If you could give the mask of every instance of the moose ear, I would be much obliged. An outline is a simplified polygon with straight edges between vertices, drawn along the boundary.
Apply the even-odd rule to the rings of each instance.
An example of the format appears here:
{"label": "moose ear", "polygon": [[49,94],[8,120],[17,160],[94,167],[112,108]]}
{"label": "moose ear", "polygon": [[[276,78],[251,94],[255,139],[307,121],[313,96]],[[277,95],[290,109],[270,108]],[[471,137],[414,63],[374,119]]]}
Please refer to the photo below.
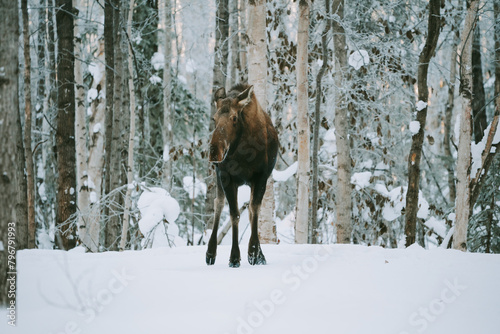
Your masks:
{"label": "moose ear", "polygon": [[221,87],[215,92],[214,97],[214,101],[216,102],[220,99],[225,99],[226,97],[226,92],[224,87]]}
{"label": "moose ear", "polygon": [[244,91],[240,93],[237,97],[237,98],[239,102],[237,103],[241,106],[245,106],[249,104],[251,102],[254,89],[254,87],[255,86],[251,85]]}

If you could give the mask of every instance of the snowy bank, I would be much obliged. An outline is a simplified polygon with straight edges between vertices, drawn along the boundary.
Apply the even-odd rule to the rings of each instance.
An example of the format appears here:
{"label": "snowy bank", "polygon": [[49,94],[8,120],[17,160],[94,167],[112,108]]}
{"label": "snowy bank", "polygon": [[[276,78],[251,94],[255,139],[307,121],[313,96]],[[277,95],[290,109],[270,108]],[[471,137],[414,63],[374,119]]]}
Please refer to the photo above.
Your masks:
{"label": "snowy bank", "polygon": [[347,245],[262,245],[269,265],[252,267],[246,261],[245,243],[241,247],[243,259],[240,269],[227,268],[230,246],[219,246],[216,264],[210,267],[205,266],[205,247],[158,248],[139,251],[112,252],[93,254],[40,250],[26,250],[18,253],[18,322],[16,328],[8,327],[6,319],[0,326],[0,333],[176,333],[287,333],[368,333],[372,334],[435,333],[497,333],[500,326],[500,255],[473,254],[439,249],[427,251],[415,246],[403,250]]}

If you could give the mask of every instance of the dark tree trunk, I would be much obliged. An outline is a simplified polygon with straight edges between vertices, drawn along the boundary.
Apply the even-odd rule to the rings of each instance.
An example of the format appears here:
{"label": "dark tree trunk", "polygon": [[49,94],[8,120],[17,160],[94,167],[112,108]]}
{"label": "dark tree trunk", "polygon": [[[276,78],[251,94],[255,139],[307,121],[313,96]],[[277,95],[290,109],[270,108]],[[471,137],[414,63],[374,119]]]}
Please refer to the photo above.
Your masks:
{"label": "dark tree trunk", "polygon": [[487,126],[485,102],[485,93],[483,81],[480,39],[480,28],[478,23],[474,30],[472,48],[472,87],[473,91],[472,100],[473,133],[473,138],[476,143],[480,142],[484,135],[484,131]]}
{"label": "dark tree trunk", "polygon": [[[319,131],[322,96],[323,98],[321,85],[323,76],[328,67],[328,35],[331,25],[331,20],[328,18],[322,36],[322,57],[323,63],[318,73],[316,80],[316,101],[314,114],[313,135],[313,146],[311,154],[312,158],[312,200],[311,207],[312,205],[311,220],[311,243],[316,244],[322,240],[319,239],[318,222],[318,218],[317,214],[318,208],[318,197],[319,193],[318,188],[318,176],[319,172],[318,168],[319,162],[318,156],[319,150]],[[330,0],[325,0],[325,8],[326,18],[330,15]]]}
{"label": "dark tree trunk", "polygon": [[[416,224],[418,208],[419,181],[420,179],[420,164],[427,112],[427,107],[417,111],[417,120],[421,126],[418,133],[413,135],[411,148],[409,156],[408,165],[409,180],[408,181],[408,189],[406,197],[405,234],[407,247],[416,242]],[[427,103],[428,99],[428,93],[427,78],[429,63],[435,51],[440,31],[440,10],[441,0],[430,0],[429,7],[428,34],[426,42],[419,58],[418,75],[417,79],[418,83],[418,100]]]}
{"label": "dark tree trunk", "polygon": [[59,8],[56,14],[58,45],[57,70],[58,106],[56,142],[57,152],[58,180],[56,224],[59,231],[59,247],[67,250],[76,247],[76,228],[67,221],[76,211],[76,166],[75,143],[75,106],[74,49],[73,45],[74,35],[73,9],[71,0],[57,0],[55,5]]}
{"label": "dark tree trunk", "polygon": [[[228,48],[229,19],[228,0],[217,0],[216,25],[216,41],[214,51],[214,70],[212,92],[214,92],[219,88],[225,86],[227,74]],[[207,219],[206,229],[211,229],[213,225],[214,203],[216,193],[214,168],[212,164],[209,164],[208,168],[207,189],[207,193],[205,205],[205,212]],[[212,118],[216,111],[212,95],[209,132],[211,133],[214,129],[214,125]]]}
{"label": "dark tree trunk", "polygon": [[23,40],[24,62],[24,90],[25,108],[24,139],[25,156],[26,162],[27,186],[28,222],[28,248],[35,248],[36,223],[35,222],[35,190],[34,169],[32,145],[32,119],[31,96],[31,63],[29,37],[30,36],[28,10],[28,0],[22,0],[21,3],[23,22]]}
{"label": "dark tree trunk", "polygon": [[[122,17],[123,13],[120,9],[121,0],[114,0],[113,5],[114,10],[113,15],[114,53],[113,107],[112,130],[109,157],[110,162],[109,179],[109,191],[111,192],[120,186],[122,170],[121,150],[122,128],[123,123],[121,119],[125,113],[123,106],[122,96],[123,92],[123,79],[124,63],[122,45],[123,34]],[[106,217],[107,221],[105,232],[105,248],[108,250],[118,250],[120,231],[121,233],[120,222],[120,209],[122,201],[120,194],[116,193],[111,199],[110,207],[112,211],[108,217]]]}
{"label": "dark tree trunk", "polygon": [[[5,251],[0,251],[0,305],[4,306],[9,302],[7,298],[8,284],[7,279],[12,277],[6,273],[13,270],[8,269],[9,239],[8,235],[10,223],[21,222],[16,213],[19,199],[18,172],[17,174],[19,156],[17,146],[20,139],[22,145],[22,136],[19,132],[20,128],[16,124],[19,118],[18,83],[18,69],[19,61],[18,57],[19,43],[19,22],[17,2],[13,2],[9,0],[0,0],[0,18],[2,23],[0,27],[0,44],[2,48],[0,55],[0,99],[0,139],[2,143],[0,147],[0,202],[2,206],[0,213],[0,240]],[[10,246],[19,248],[19,243]]]}
{"label": "dark tree trunk", "polygon": [[[111,164],[111,159],[112,153],[111,148],[113,128],[113,119],[114,83],[114,33],[114,12],[112,0],[105,0],[104,19],[104,32],[105,54],[106,71],[105,75],[106,79],[106,105],[105,128],[105,155],[104,194],[106,195],[110,193],[111,189],[110,183],[112,171]],[[109,216],[109,205],[104,205],[104,216],[107,220]]]}

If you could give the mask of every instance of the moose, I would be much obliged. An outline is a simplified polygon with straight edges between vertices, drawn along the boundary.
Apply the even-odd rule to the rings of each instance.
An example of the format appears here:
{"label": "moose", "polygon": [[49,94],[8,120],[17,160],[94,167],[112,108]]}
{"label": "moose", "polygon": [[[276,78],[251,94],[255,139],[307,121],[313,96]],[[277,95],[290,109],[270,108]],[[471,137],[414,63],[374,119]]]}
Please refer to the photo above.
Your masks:
{"label": "moose", "polygon": [[215,165],[217,183],[213,229],[206,254],[206,265],[214,265],[216,257],[218,227],[225,196],[228,202],[232,227],[232,247],[229,262],[229,267],[236,268],[240,266],[241,257],[238,242],[238,234],[239,212],[237,198],[238,188],[245,183],[251,187],[251,196],[249,206],[249,215],[251,227],[251,234],[248,250],[248,260],[251,265],[263,265],[267,263],[261,248],[258,235],[258,217],[261,204],[266,188],[267,181],[275,166],[279,144],[277,133],[268,114],[261,107],[255,95],[253,85],[239,84],[231,88],[227,95],[225,88],[219,88],[214,95],[214,101],[217,110],[213,118],[215,129],[212,134],[209,152],[209,161]]}

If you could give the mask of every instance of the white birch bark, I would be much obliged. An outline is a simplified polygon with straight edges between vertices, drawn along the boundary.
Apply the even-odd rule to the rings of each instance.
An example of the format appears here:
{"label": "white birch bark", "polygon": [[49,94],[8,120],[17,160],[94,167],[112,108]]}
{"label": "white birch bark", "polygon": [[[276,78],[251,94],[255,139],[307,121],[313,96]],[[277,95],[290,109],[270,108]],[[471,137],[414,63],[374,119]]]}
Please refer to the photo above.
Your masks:
{"label": "white birch bark", "polygon": [[350,182],[351,172],[351,162],[349,141],[348,134],[348,124],[347,120],[348,114],[348,110],[341,90],[344,84],[344,72],[347,68],[347,62],[346,41],[345,32],[340,21],[344,19],[344,0],[335,0],[333,3],[333,14],[337,15],[337,19],[333,20],[333,28],[335,55],[335,83],[337,91],[336,96],[335,122],[336,138],[338,154],[337,156],[338,168],[337,177],[338,193],[336,202],[337,234],[337,243],[350,243],[352,229],[351,214],[351,186]]}
{"label": "white birch bark", "polygon": [[[133,171],[135,124],[135,91],[133,79],[134,78],[133,65],[133,56],[130,43],[128,43],[128,69],[129,73],[128,80],[128,86],[130,98],[130,130],[128,144],[127,178],[127,182],[128,184],[125,199],[125,206],[123,220],[123,224],[119,250],[123,251],[126,247],[129,224],[129,220],[131,204],[131,195],[133,187]],[[128,36],[131,36],[131,29],[134,4],[134,0],[130,0],[130,4],[128,13],[127,28],[127,32]]]}
{"label": "white birch bark", "polygon": [[310,155],[309,151],[310,143],[310,134],[308,116],[308,80],[307,76],[308,60],[308,54],[307,50],[309,34],[308,35],[309,21],[309,3],[305,0],[301,0],[299,4],[299,16],[297,46],[297,59],[296,63],[297,73],[297,103],[298,107],[297,116],[298,163],[297,176],[297,184],[298,192],[297,196],[295,230],[295,242],[303,244],[308,242],[308,229],[309,221],[308,217],[309,205],[309,187]]}
{"label": "white birch bark", "polygon": [[[83,54],[82,49],[85,47],[81,45],[81,38],[76,38],[74,43],[75,61],[74,74],[75,72],[76,102],[75,131],[76,143],[75,141],[76,151],[76,171],[77,175],[76,182],[76,192],[78,216],[78,237],[85,247],[89,246],[87,238],[86,214],[90,203],[89,197],[88,176],[88,160],[87,139],[88,133],[86,119],[85,96],[85,91],[83,79],[83,73],[82,62]],[[80,36],[79,20],[75,20],[74,31],[75,38]],[[79,0],[73,0],[73,7],[79,7]]]}
{"label": "white birch bark", "polygon": [[[265,112],[267,108],[266,86],[267,82],[267,55],[266,32],[266,0],[250,1],[248,8],[249,12],[248,19],[248,34],[249,38],[248,51],[248,78],[249,84],[254,85],[254,91],[259,102]],[[261,243],[277,243],[276,228],[274,221],[274,183],[271,176],[268,180],[264,197],[259,216],[259,238]]]}
{"label": "white birch bark", "polygon": [[478,0],[467,0],[467,15],[465,21],[463,33],[461,35],[461,44],[459,48],[460,70],[462,74],[461,81],[460,93],[462,100],[462,111],[460,127],[457,164],[457,185],[456,208],[456,217],[455,228],[453,238],[453,248],[464,251],[467,251],[467,230],[469,218],[470,206],[470,182],[471,144],[472,135],[471,122],[472,67],[471,59],[472,39],[472,32],[474,28],[474,24],[478,9]]}

